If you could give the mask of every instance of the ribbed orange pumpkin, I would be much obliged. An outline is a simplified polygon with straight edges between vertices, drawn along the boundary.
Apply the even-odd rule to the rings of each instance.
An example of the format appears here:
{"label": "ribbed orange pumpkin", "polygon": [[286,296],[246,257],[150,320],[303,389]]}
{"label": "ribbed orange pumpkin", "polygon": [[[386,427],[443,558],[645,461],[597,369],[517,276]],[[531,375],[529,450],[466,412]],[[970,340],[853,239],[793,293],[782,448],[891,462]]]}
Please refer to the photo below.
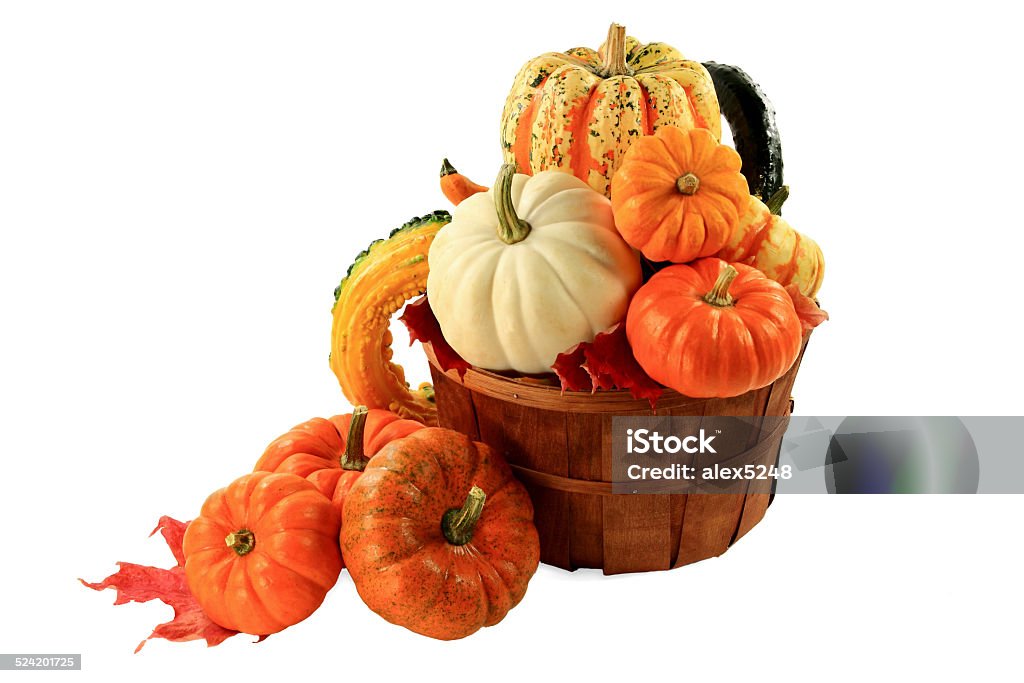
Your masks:
{"label": "ribbed orange pumpkin", "polygon": [[340,524],[338,512],[311,483],[295,475],[257,472],[242,477],[210,495],[197,518],[188,525],[183,540],[186,579],[190,590],[211,620],[226,628],[255,635],[272,634],[305,619],[318,607],[339,576],[342,566],[337,540]]}
{"label": "ribbed orange pumpkin", "polygon": [[346,494],[362,473],[368,460],[390,442],[423,428],[422,424],[414,420],[404,419],[392,412],[381,409],[368,410],[360,405],[352,414],[338,415],[329,419],[315,418],[296,426],[270,443],[253,470],[293,474],[307,479],[334,504],[340,516]]}
{"label": "ribbed orange pumpkin", "polygon": [[655,135],[636,140],[612,180],[612,206],[616,225],[625,240],[651,260],[683,263],[718,252],[732,237],[742,212],[747,206],[749,193],[746,181],[740,171],[742,160],[733,149],[721,144],[707,131],[699,129],[686,131],[673,127],[663,127]]}
{"label": "ribbed orange pumpkin", "polygon": [[[777,214],[777,209],[788,195],[788,188],[784,187],[765,204],[752,195],[729,242],[718,252],[717,257],[727,261],[744,263],[760,270],[768,277],[786,287],[793,283],[804,296],[813,298],[819,290],[823,281],[825,266],[822,250],[815,241],[797,231]],[[770,209],[769,204],[776,205],[775,209]]]}
{"label": "ribbed orange pumpkin", "polygon": [[525,488],[515,479],[508,464],[493,449],[451,429],[425,428],[390,444],[370,461],[363,476],[355,483],[346,502],[340,542],[353,582],[365,603],[386,620],[432,638],[450,640],[465,637],[483,627],[497,624],[523,597],[539,562],[539,538],[533,522],[533,507]]}
{"label": "ribbed orange pumpkin", "polygon": [[635,38],[626,36],[623,27],[613,23],[602,49],[574,48],[563,53],[549,52],[526,63],[517,75],[505,105],[501,125],[502,146],[505,163],[517,163],[521,172],[530,174],[549,169],[564,170],[589,183],[596,190],[608,196],[610,181],[629,145],[664,126],[708,129],[717,140],[721,135],[721,116],[711,76],[699,62],[686,60],[678,50],[663,43],[640,44]]}
{"label": "ribbed orange pumpkin", "polygon": [[653,379],[685,395],[696,398],[722,398],[734,396],[768,385],[786,372],[797,358],[802,342],[802,327],[791,299],[783,287],[749,266],[728,263],[716,258],[706,258],[687,265],[672,265],[658,272],[634,295],[627,316],[627,335],[637,361]]}

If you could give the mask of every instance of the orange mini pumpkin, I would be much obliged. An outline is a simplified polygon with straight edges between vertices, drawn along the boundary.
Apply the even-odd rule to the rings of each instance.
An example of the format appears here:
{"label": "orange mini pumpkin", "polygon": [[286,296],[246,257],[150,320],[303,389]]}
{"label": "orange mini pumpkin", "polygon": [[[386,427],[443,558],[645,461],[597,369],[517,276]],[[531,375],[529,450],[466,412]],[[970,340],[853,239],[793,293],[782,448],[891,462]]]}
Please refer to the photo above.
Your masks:
{"label": "orange mini pumpkin", "polygon": [[791,299],[783,287],[752,267],[741,264],[731,264],[716,258],[706,258],[687,265],[672,265],[658,272],[635,294],[627,314],[627,335],[637,361],[653,379],[685,395],[696,398],[722,398],[735,396],[768,385],[786,372],[796,359],[802,344],[802,327]]}
{"label": "orange mini pumpkin", "polygon": [[372,458],[361,478],[351,488],[344,508],[341,541],[345,561],[360,596],[369,607],[390,622],[436,639],[451,640],[465,637],[485,626],[495,625],[524,597],[528,582],[538,567],[540,550],[531,501],[524,487],[514,478],[508,464],[493,449],[452,430],[427,427],[390,444]]}
{"label": "orange mini pumpkin", "polygon": [[682,130],[674,127],[662,127],[656,134],[635,140],[612,179],[611,200],[616,225],[625,240],[651,260],[684,263],[700,257],[713,255],[729,242],[749,198],[747,182],[740,171],[742,161],[734,150],[720,143],[705,129]]}
{"label": "orange mini pumpkin", "polygon": [[340,523],[339,515],[329,500],[309,482],[293,474],[257,472],[242,477],[210,495],[197,518],[189,524],[184,536],[185,574],[189,588],[210,619],[226,628],[255,635],[269,635],[300,622],[314,612],[334,585],[342,568],[337,540]]}
{"label": "orange mini pumpkin", "polygon": [[361,475],[369,459],[390,442],[423,428],[421,422],[403,418],[390,411],[357,406],[352,413],[328,418],[314,418],[295,427],[273,441],[267,448],[255,466],[253,471],[286,472],[308,479],[333,502],[340,516],[345,497],[352,485]]}

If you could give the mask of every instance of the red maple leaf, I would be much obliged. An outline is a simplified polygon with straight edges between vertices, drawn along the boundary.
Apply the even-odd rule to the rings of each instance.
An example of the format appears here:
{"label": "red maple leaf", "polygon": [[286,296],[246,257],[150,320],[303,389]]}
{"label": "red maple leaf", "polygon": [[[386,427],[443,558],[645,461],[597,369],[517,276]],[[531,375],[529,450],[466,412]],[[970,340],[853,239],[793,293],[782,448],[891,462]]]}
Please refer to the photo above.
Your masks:
{"label": "red maple leaf", "polygon": [[591,375],[582,367],[585,361],[584,350],[585,343],[580,343],[557,356],[552,368],[560,380],[562,392],[569,391],[594,391]]}
{"label": "red maple leaf", "polygon": [[552,368],[561,380],[563,390],[590,391],[618,389],[629,390],[634,398],[649,400],[653,411],[657,400],[663,392],[663,387],[648,376],[637,362],[628,341],[624,325],[620,323],[596,335],[592,342],[583,342],[558,356]]}
{"label": "red maple leaf", "polygon": [[176,616],[170,621],[156,626],[152,633],[137,646],[136,653],[152,638],[162,638],[172,641],[187,641],[204,638],[209,646],[217,645],[238,632],[220,626],[209,619],[188,588],[184,571],[183,537],[188,524],[163,515],[150,536],[159,531],[164,538],[177,563],[173,568],[165,569],[118,561],[119,570],[98,583],[91,583],[79,579],[82,584],[91,589],[100,590],[113,587],[117,594],[115,605],[131,602],[146,602],[157,599],[172,607]]}
{"label": "red maple leaf", "polygon": [[786,287],[786,291],[790,296],[795,308],[803,330],[805,332],[813,329],[829,318],[828,313],[821,309],[814,300],[801,293],[797,285],[792,284]]}
{"label": "red maple leaf", "polygon": [[426,344],[430,344],[439,366],[445,372],[453,369],[457,371],[461,379],[472,366],[466,361],[448,344],[443,335],[438,322],[430,306],[427,294],[414,301],[409,303],[399,318],[407,327],[410,337],[410,343],[417,341]]}

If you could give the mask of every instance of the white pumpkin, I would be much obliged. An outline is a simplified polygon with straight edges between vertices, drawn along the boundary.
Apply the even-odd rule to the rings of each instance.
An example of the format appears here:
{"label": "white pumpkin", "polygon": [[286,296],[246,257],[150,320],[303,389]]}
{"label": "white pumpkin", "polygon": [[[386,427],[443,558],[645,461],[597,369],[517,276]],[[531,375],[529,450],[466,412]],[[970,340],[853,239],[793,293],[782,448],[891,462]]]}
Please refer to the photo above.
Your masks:
{"label": "white pumpkin", "polygon": [[467,362],[484,369],[517,371],[526,374],[549,372],[558,354],[583,341],[592,341],[595,335],[624,318],[631,297],[642,281],[639,258],[615,229],[610,201],[571,174],[552,170],[529,176],[515,173],[515,165],[505,165],[493,190],[468,197],[457,206],[451,222],[436,235],[430,248],[427,290],[432,308],[446,340]]}

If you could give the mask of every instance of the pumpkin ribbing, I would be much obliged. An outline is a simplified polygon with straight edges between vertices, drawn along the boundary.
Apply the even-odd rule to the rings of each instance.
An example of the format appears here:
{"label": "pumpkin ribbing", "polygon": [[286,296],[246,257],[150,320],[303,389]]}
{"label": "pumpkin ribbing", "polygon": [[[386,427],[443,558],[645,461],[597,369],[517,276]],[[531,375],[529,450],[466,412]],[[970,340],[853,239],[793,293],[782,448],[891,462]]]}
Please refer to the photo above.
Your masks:
{"label": "pumpkin ribbing", "polygon": [[516,77],[502,113],[501,138],[505,163],[517,163],[522,173],[534,173],[552,168],[570,172],[608,196],[611,178],[627,149],[635,140],[668,125],[686,129],[707,128],[719,140],[721,133],[720,112],[711,77],[700,63],[684,59],[680,52],[665,43],[640,44],[634,37],[625,36],[625,28],[613,24],[603,49],[575,48],[562,53],[547,53],[525,64]]}

